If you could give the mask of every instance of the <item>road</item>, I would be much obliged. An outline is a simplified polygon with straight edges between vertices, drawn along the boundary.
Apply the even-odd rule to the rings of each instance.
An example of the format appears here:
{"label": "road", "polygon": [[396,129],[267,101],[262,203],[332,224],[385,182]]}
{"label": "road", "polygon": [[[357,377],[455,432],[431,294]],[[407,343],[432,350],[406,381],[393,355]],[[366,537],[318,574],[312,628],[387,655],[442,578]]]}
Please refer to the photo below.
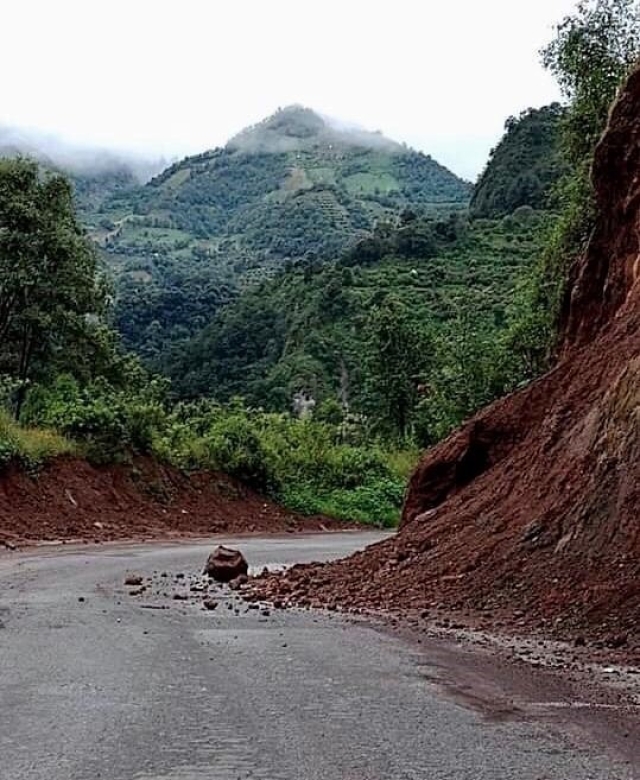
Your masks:
{"label": "road", "polygon": [[[218,609],[206,612],[197,601],[175,601],[175,590],[188,591],[189,575],[199,573],[212,542],[45,550],[0,555],[0,780],[196,780],[517,780],[627,780],[636,776],[632,764],[608,755],[596,742],[543,721],[493,716],[460,700],[438,682],[438,672],[424,649],[363,623],[354,624],[335,614],[249,610],[231,594],[220,592]],[[377,539],[379,535],[354,533],[226,540],[241,548],[254,567],[338,557]],[[123,583],[127,571],[154,576],[155,591],[132,597]]]}

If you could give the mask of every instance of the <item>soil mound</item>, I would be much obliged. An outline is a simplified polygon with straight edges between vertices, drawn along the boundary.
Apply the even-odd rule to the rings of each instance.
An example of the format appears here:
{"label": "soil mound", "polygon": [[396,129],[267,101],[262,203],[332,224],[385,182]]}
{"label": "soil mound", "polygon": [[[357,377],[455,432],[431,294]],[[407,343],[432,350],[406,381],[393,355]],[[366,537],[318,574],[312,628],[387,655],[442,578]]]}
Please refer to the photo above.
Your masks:
{"label": "soil mound", "polygon": [[562,636],[595,635],[603,644],[636,646],[640,640],[640,446],[640,132],[640,68],[622,90],[596,154],[593,176],[598,198],[599,222],[585,255],[575,262],[563,319],[563,347],[559,365],[538,381],[490,406],[426,455],[410,481],[399,535],[341,562],[315,567],[296,567],[284,576],[269,576],[257,584],[260,593],[275,600],[351,607],[428,612],[437,609],[483,617],[494,626],[512,622],[521,628],[538,628]]}
{"label": "soil mound", "polygon": [[347,525],[323,518],[303,518],[280,507],[224,474],[204,473],[189,475],[149,459],[138,459],[131,465],[97,467],[77,459],[58,459],[34,476],[17,469],[10,469],[0,475],[0,547],[26,541],[135,539],[184,534],[204,534],[313,530]]}

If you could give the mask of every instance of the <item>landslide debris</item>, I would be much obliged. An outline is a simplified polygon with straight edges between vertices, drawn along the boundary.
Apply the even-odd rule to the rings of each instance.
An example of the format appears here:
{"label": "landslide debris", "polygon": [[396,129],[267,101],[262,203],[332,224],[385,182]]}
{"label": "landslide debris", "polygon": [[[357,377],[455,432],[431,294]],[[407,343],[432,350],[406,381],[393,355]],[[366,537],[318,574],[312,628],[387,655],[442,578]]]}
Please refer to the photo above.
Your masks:
{"label": "landslide debris", "polygon": [[248,572],[248,565],[246,559],[240,551],[219,545],[209,556],[205,565],[204,573],[216,581],[222,583],[229,583],[241,576],[246,576]]}
{"label": "landslide debris", "polygon": [[599,213],[597,228],[584,255],[575,262],[563,319],[563,348],[559,364],[547,375],[480,412],[475,418],[426,454],[411,479],[398,536],[336,563],[295,567],[285,573],[262,576],[254,583],[254,595],[275,602],[349,609],[381,609],[417,615],[453,614],[479,625],[534,630],[603,647],[625,647],[640,657],[640,413],[640,67],[621,91],[595,155],[593,174]]}

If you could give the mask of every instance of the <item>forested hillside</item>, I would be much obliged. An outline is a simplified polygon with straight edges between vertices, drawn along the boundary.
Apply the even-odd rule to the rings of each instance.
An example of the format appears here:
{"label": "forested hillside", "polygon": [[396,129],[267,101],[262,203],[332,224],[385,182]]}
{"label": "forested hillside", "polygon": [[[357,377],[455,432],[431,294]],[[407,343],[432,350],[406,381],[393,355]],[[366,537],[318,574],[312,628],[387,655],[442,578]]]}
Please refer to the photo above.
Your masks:
{"label": "forested hillside", "polygon": [[[18,421],[0,415],[0,461],[37,464],[54,452],[78,452],[101,463],[127,457],[132,452],[151,453],[183,468],[222,468],[300,511],[391,523],[397,517],[405,479],[420,447],[436,441],[480,406],[537,374],[548,357],[548,321],[532,305],[536,292],[531,275],[552,217],[533,192],[520,198],[516,212],[496,219],[468,218],[469,186],[432,160],[372,132],[338,129],[311,111],[294,106],[237,135],[226,147],[181,161],[142,186],[125,165],[72,173],[78,213],[102,255],[102,264],[82,240],[66,194],[64,219],[78,240],[70,256],[70,273],[80,273],[86,261],[93,312],[73,293],[60,310],[65,329],[49,329],[47,272],[33,256],[25,284],[44,284],[34,316],[26,363],[18,352],[6,366],[0,396]],[[18,195],[13,177],[31,176],[63,188],[62,179],[18,160],[0,171],[7,188],[6,213],[10,215]],[[31,207],[39,216],[33,230],[47,243],[47,208],[36,187]],[[496,152],[482,178],[500,182],[515,172]],[[2,273],[21,286],[8,245]],[[16,241],[26,240],[20,225],[7,223]],[[14,319],[16,348],[21,344],[21,317]],[[539,136],[518,141],[523,149],[531,141],[541,156]],[[46,426],[32,433],[24,425]],[[49,335],[37,341],[38,327]]]}
{"label": "forested hillside", "polygon": [[371,231],[375,223],[409,206],[436,214],[467,207],[471,187],[427,156],[404,147],[374,132],[338,129],[312,111],[296,106],[284,109],[232,139],[227,146],[180,161],[142,187],[116,192],[87,216],[93,238],[104,250],[116,277],[118,296],[116,317],[126,345],[147,356],[197,332],[234,291],[244,289],[272,276],[286,264],[304,259],[310,262],[332,260]]}
{"label": "forested hillside", "polygon": [[470,207],[471,214],[476,217],[494,218],[510,214],[519,207],[527,206],[539,209],[548,208],[553,188],[568,169],[561,150],[560,141],[561,122],[565,111],[559,103],[537,109],[529,109],[517,117],[510,117],[505,124],[505,135],[492,152],[486,167],[474,189]]}
{"label": "forested hillside", "polygon": [[[302,391],[311,395],[322,410],[339,405],[370,417],[372,426],[396,437],[417,434],[423,443],[432,441],[495,393],[527,374],[527,367],[506,360],[505,340],[519,315],[516,287],[527,277],[539,251],[544,218],[533,213],[497,222],[468,223],[464,216],[435,221],[406,214],[397,226],[383,225],[335,263],[292,268],[246,292],[219,313],[211,325],[185,347],[165,355],[160,361],[182,397],[214,396],[225,401],[238,394],[252,404],[279,411],[290,409],[295,394]],[[397,355],[381,354],[389,338],[398,338]],[[398,419],[392,407],[407,406]],[[526,358],[532,365],[540,357],[532,353]]]}

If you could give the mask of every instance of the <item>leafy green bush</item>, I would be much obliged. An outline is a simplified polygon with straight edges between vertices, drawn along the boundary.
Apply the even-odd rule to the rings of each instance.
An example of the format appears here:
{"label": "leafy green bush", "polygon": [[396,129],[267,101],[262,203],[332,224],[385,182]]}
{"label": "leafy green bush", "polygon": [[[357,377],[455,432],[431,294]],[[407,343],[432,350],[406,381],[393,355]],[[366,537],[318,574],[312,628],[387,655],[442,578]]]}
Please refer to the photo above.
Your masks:
{"label": "leafy green bush", "polygon": [[386,527],[392,527],[397,524],[404,493],[404,481],[396,479],[385,479],[351,489],[320,490],[315,486],[306,484],[287,486],[280,495],[283,503],[295,511],[308,515],[321,514],[349,521],[354,521]]}
{"label": "leafy green bush", "polygon": [[83,387],[71,376],[62,375],[50,387],[40,386],[31,389],[23,410],[21,419],[28,424],[46,426],[77,442],[88,459],[96,463],[106,463],[122,460],[131,452],[148,453],[152,451],[155,434],[163,424],[165,414],[160,402],[152,397],[115,389],[105,380],[99,379]]}
{"label": "leafy green bush", "polygon": [[156,444],[156,452],[185,469],[210,468],[222,470],[267,493],[293,510],[306,514],[325,514],[343,519],[386,525],[397,523],[406,479],[407,464],[398,471],[397,460],[392,464],[384,451],[375,445],[351,446],[340,442],[340,426],[308,420],[300,420],[284,414],[271,414],[247,408],[237,399],[227,405],[203,402],[179,405],[169,417],[164,433]]}

